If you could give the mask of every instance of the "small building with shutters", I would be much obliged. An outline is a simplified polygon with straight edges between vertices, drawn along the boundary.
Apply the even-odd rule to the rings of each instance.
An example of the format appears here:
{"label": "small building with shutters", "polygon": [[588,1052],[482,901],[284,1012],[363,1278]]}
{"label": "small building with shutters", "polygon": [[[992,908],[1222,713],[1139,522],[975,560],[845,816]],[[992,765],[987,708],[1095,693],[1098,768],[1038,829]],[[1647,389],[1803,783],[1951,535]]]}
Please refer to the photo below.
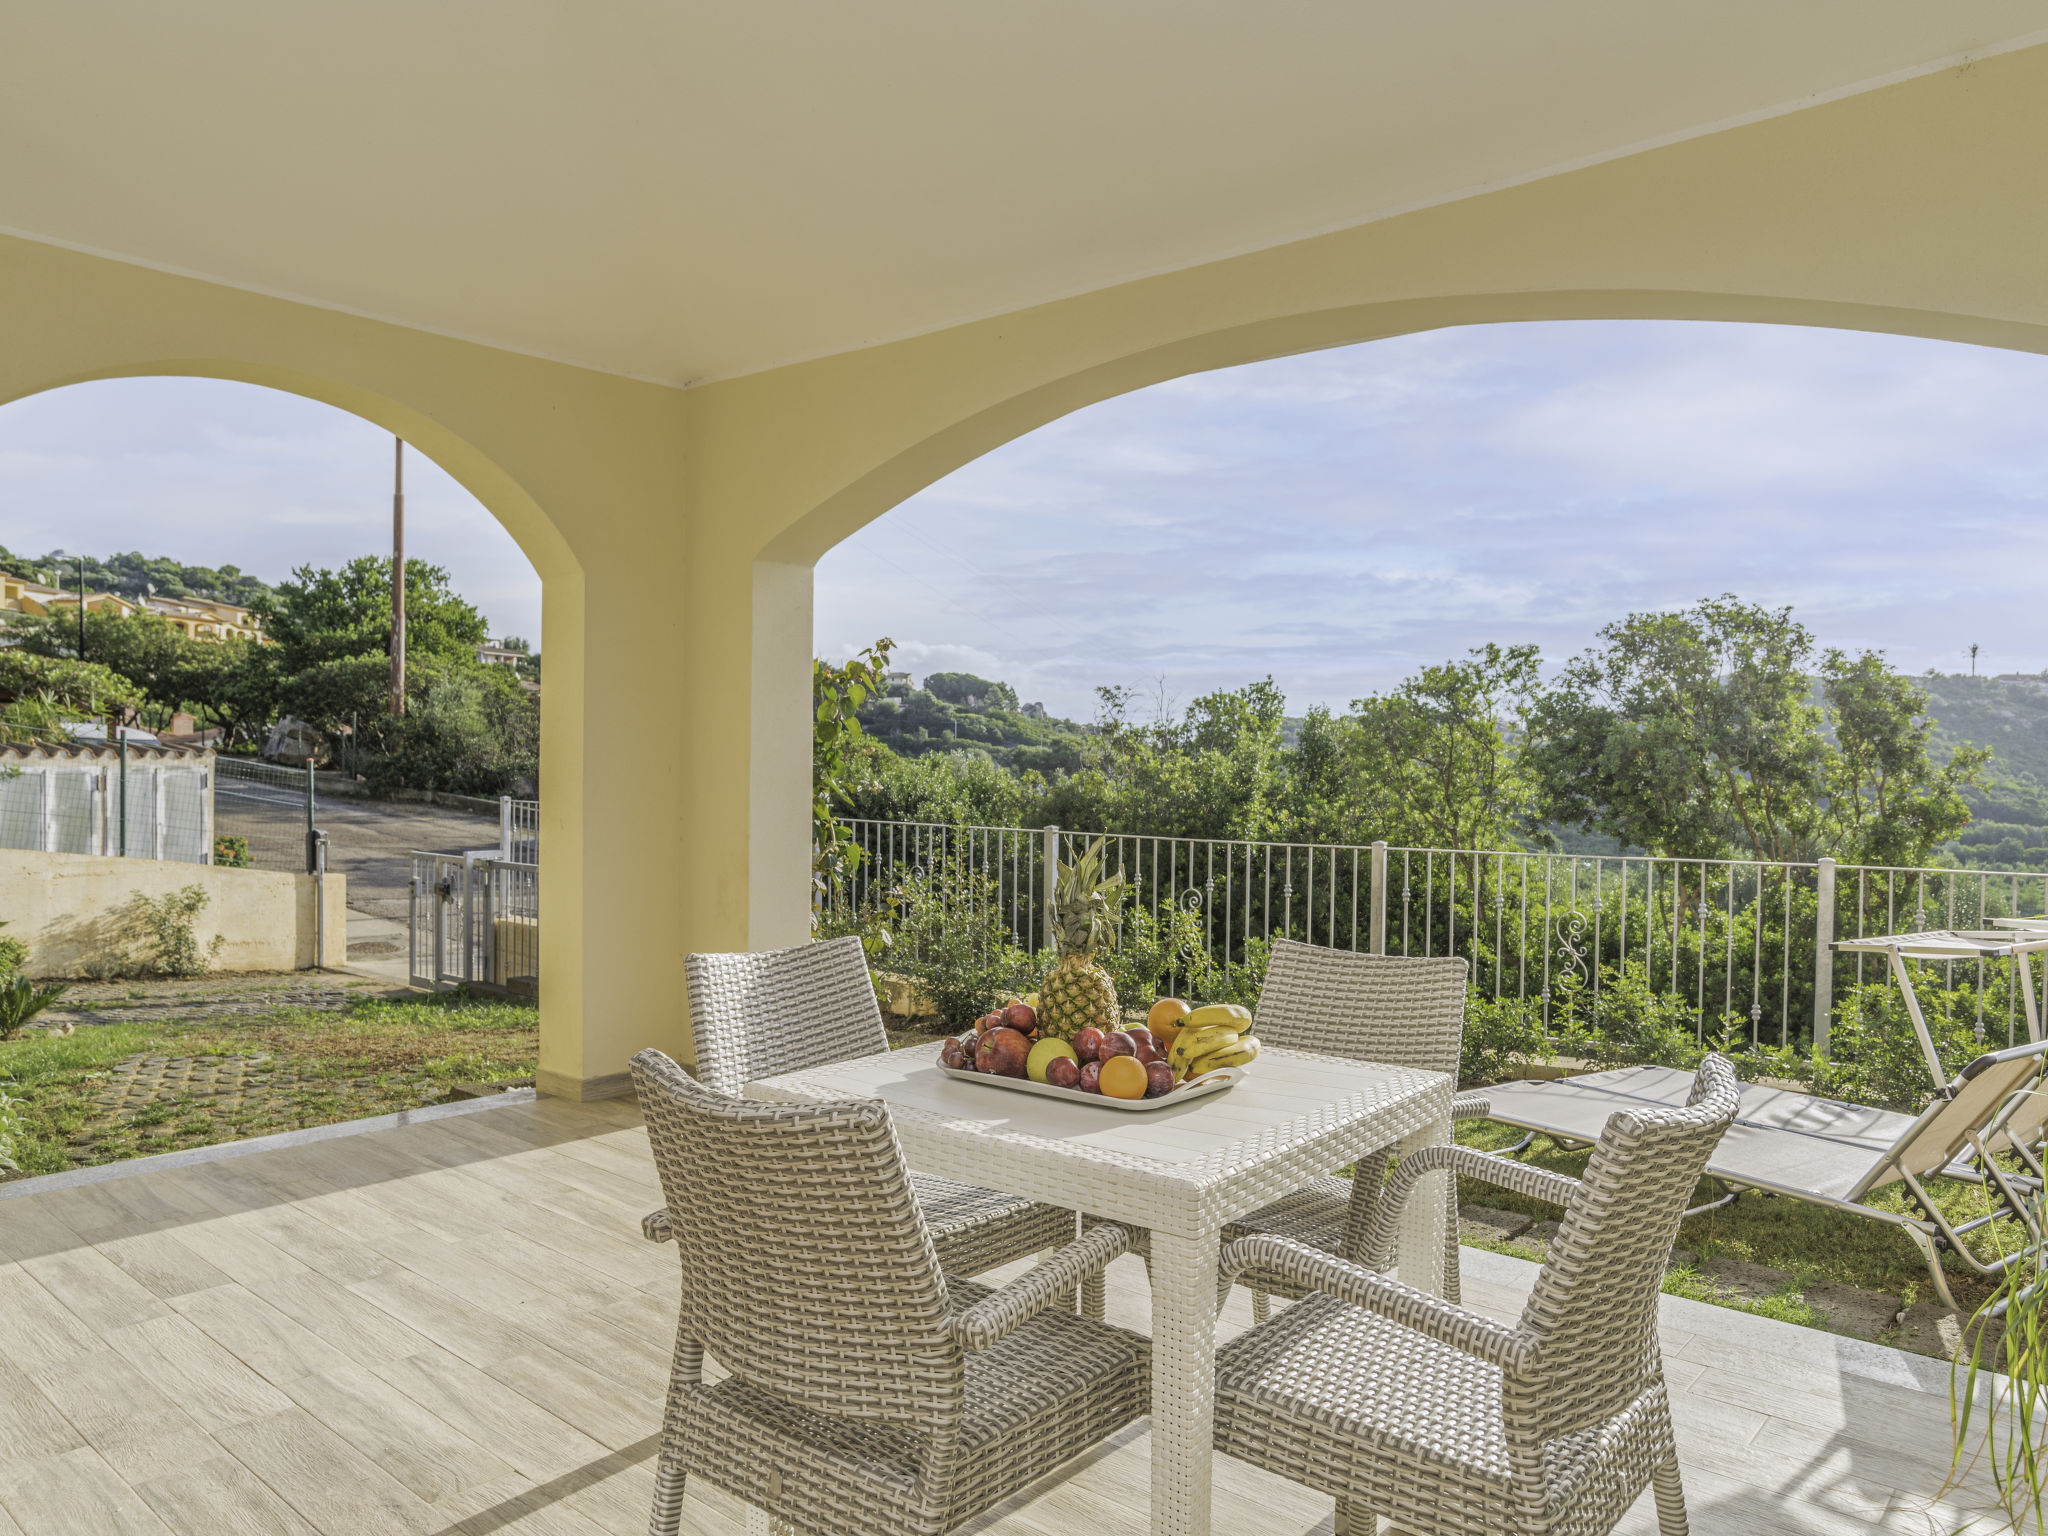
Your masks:
{"label": "small building with shutters", "polygon": [[214,753],[204,750],[130,743],[125,754],[106,743],[80,742],[65,745],[0,745],[0,848],[150,859],[199,864],[212,863],[214,828]]}

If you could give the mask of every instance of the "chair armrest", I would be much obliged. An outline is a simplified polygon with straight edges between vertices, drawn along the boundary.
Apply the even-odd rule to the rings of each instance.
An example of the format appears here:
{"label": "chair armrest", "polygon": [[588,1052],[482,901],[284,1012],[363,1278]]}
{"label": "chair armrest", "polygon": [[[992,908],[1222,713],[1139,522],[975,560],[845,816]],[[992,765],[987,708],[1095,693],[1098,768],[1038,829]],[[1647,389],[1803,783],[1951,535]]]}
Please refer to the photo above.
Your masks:
{"label": "chair armrest", "polygon": [[1491,1104],[1489,1096],[1483,1091],[1470,1091],[1454,1095],[1452,1103],[1452,1118],[1454,1122],[1472,1119],[1485,1119],[1491,1116]]}
{"label": "chair armrest", "polygon": [[1094,1227],[1086,1235],[1060,1249],[1021,1276],[951,1318],[951,1331],[964,1350],[985,1349],[1069,1293],[1085,1278],[1096,1273],[1130,1248],[1129,1235],[1119,1224]]}
{"label": "chair armrest", "polygon": [[653,1212],[642,1218],[641,1229],[644,1237],[651,1242],[667,1242],[673,1240],[675,1234],[666,1207]]}
{"label": "chair armrest", "polygon": [[1319,1290],[1383,1316],[1430,1339],[1510,1371],[1524,1367],[1535,1343],[1516,1330],[1292,1239],[1257,1234],[1231,1244],[1224,1250],[1221,1279],[1226,1288],[1248,1271],[1256,1271],[1306,1289]]}
{"label": "chair armrest", "polygon": [[1445,1169],[1535,1198],[1567,1207],[1583,1187],[1579,1180],[1473,1148],[1451,1144],[1435,1144],[1404,1156],[1383,1191],[1365,1238],[1362,1256],[1366,1265],[1383,1269],[1390,1263],[1397,1224],[1417,1181],[1426,1174]]}

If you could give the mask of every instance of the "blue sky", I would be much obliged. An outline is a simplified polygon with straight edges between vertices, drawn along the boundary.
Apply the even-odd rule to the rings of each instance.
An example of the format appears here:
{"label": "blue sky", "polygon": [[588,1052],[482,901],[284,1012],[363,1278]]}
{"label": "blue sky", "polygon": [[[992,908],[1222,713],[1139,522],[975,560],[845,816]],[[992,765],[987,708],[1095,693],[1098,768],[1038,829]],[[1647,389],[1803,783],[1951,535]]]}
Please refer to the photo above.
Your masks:
{"label": "blue sky", "polygon": [[1576,652],[1616,616],[1731,590],[1750,600],[1791,604],[1825,643],[1882,648],[1907,669],[1963,670],[1973,640],[1988,671],[2038,670],[2047,664],[2048,359],[1897,337],[1761,326],[1620,322],[1493,326],[1434,332],[1178,380],[1075,413],[954,473],[833,551],[819,569],[818,647],[835,656],[886,632],[913,670],[962,669],[1011,680],[1028,697],[1086,719],[1095,683],[1123,683],[1185,699],[1272,673],[1295,708],[1344,702],[1486,640],[1537,642],[1550,659]]}
{"label": "blue sky", "polygon": [[[963,669],[1006,679],[1060,713],[1089,717],[1096,683],[1124,683],[1179,699],[1273,674],[1296,708],[1344,702],[1486,640],[1537,642],[1551,659],[1579,650],[1613,617],[1722,591],[1793,606],[1826,643],[1883,648],[1906,669],[1963,670],[1972,640],[1990,672],[2048,667],[2048,359],[1904,338],[1757,326],[1617,322],[1483,327],[1435,332],[1179,380],[1078,412],[959,470],[832,551],[818,568],[817,649],[836,657],[888,633],[911,670]],[[197,380],[132,380],[78,386],[0,408],[0,545],[34,555],[59,544],[233,562],[268,578],[384,548],[389,532],[389,437],[343,412],[248,386]],[[408,548],[446,567],[498,630],[540,640],[538,580],[508,535],[446,475],[409,456]]]}

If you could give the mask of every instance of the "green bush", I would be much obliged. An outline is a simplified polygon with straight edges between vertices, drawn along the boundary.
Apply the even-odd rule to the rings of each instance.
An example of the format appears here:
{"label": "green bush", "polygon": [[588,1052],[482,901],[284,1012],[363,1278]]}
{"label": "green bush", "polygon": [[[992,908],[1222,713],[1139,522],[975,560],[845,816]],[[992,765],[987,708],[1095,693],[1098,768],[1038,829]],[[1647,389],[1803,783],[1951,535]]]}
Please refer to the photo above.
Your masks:
{"label": "green bush", "polygon": [[146,947],[151,965],[158,974],[175,977],[204,975],[225,940],[219,933],[202,949],[195,932],[196,919],[211,899],[206,891],[196,884],[154,899],[137,893],[132,902],[132,915]]}
{"label": "green bush", "polygon": [[1003,915],[997,880],[957,857],[944,859],[929,870],[909,873],[887,899],[894,912],[890,967],[911,978],[932,1004],[947,1030],[963,1030],[1010,994],[1032,990],[1040,970],[1029,953],[1017,946]]}
{"label": "green bush", "polygon": [[1543,1023],[1540,1002],[1510,997],[1495,999],[1481,995],[1476,985],[1469,993],[1461,1045],[1459,1081],[1463,1087],[1495,1083],[1510,1077],[1518,1064],[1551,1060],[1553,1055]]}
{"label": "green bush", "polygon": [[[0,934],[0,980],[4,980],[14,975],[25,967],[28,957],[27,947],[15,939]],[[0,921],[0,927],[6,927],[5,921]]]}
{"label": "green bush", "polygon": [[220,834],[215,837],[213,845],[213,863],[220,867],[248,868],[253,866],[247,838],[239,835]]}
{"label": "green bush", "polygon": [[[1822,1096],[1902,1110],[1917,1110],[1932,1095],[1933,1085],[1901,994],[1888,980],[1852,987],[1839,997],[1830,1034],[1828,1059],[1807,1063],[1812,1089]],[[1915,991],[1945,1073],[1951,1076],[1978,1055],[2003,1043],[2002,1028],[1998,1040],[1980,1040],[1975,1033],[1977,998],[1974,990],[1921,984]]]}

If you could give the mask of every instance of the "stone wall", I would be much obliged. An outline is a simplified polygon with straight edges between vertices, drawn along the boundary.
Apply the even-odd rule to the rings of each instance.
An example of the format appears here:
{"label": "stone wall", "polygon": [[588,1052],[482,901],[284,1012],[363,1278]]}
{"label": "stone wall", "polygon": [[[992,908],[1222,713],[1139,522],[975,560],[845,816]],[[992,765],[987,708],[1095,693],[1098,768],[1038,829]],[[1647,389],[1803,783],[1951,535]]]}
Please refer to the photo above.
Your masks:
{"label": "stone wall", "polygon": [[217,971],[282,971],[311,968],[315,963],[316,905],[324,907],[321,961],[339,969],[346,960],[346,876],[325,875],[324,903],[316,904],[312,875],[111,857],[0,850],[0,932],[29,946],[29,974],[38,978],[147,974],[150,968],[135,917],[136,898],[156,898],[197,884],[210,897],[193,924],[202,953],[218,934],[223,940],[209,967]]}

